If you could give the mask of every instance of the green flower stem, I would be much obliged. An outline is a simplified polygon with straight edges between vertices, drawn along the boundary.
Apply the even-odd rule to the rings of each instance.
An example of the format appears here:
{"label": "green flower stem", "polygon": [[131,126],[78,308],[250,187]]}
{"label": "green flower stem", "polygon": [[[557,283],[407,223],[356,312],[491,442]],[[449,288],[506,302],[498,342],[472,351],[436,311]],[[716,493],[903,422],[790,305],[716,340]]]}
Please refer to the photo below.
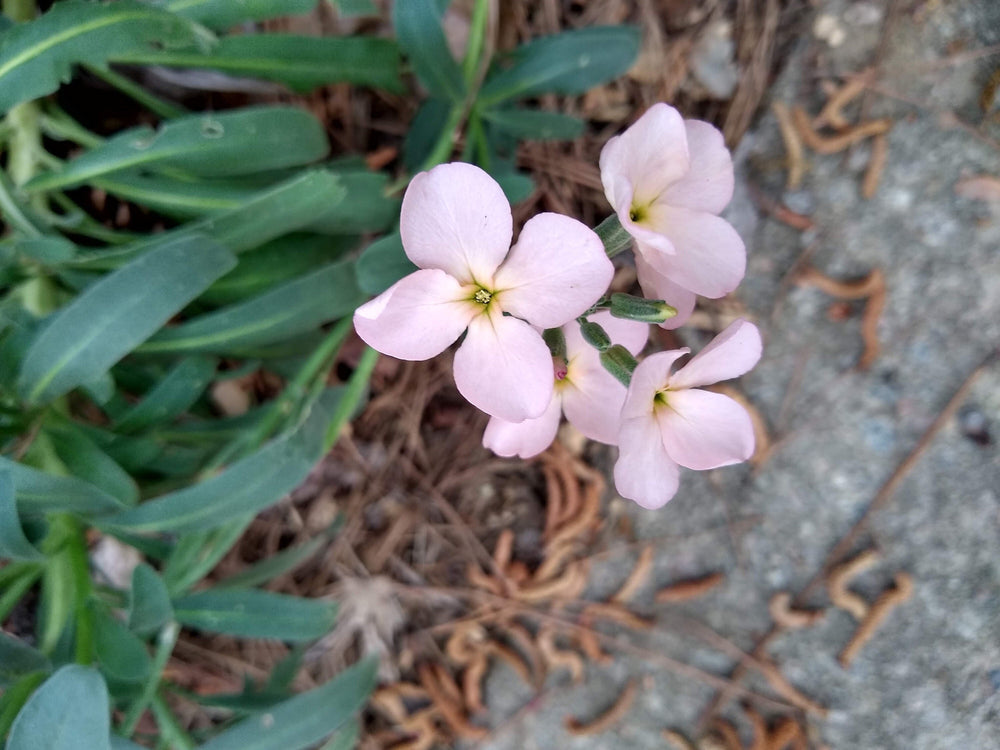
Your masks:
{"label": "green flower stem", "polygon": [[160,117],[166,119],[179,117],[189,113],[185,109],[158,97],[149,92],[140,85],[110,68],[93,65],[87,65],[85,69]]}
{"label": "green flower stem", "polygon": [[194,741],[178,723],[173,713],[161,695],[157,693],[152,696],[151,707],[157,722],[161,735],[166,741],[166,746],[174,750],[194,750],[196,746]]}
{"label": "green flower stem", "polygon": [[632,237],[622,226],[617,215],[613,213],[603,221],[594,229],[604,244],[607,257],[613,258],[631,247]]}
{"label": "green flower stem", "polygon": [[377,352],[373,349],[366,347],[360,358],[358,365],[351,377],[344,393],[338,404],[332,419],[328,427],[324,447],[324,452],[328,451],[336,442],[344,425],[350,418],[362,396],[379,356]]}
{"label": "green flower stem", "polygon": [[463,73],[467,84],[471,87],[475,84],[478,75],[486,61],[481,60],[484,46],[490,0],[476,0],[471,20],[466,52],[462,65]]}
{"label": "green flower stem", "polygon": [[51,137],[61,140],[68,140],[88,148],[93,148],[104,142],[103,138],[85,128],[61,109],[53,105],[49,107],[47,112],[42,115],[41,126],[44,132]]}
{"label": "green flower stem", "polygon": [[[129,738],[133,735],[142,715],[151,702],[155,703],[157,690],[159,686],[163,671],[176,643],[181,626],[174,622],[169,622],[160,631],[157,638],[156,648],[149,676],[144,684],[141,692],[129,708],[121,728],[122,735]],[[161,717],[157,714],[157,720],[163,730]]]}
{"label": "green flower stem", "polygon": [[90,576],[84,526],[67,515],[67,526],[70,532],[66,545],[66,553],[73,575],[74,615],[76,626],[74,659],[78,664],[89,665],[93,662],[94,646],[93,618],[87,603],[92,591],[92,584]]}

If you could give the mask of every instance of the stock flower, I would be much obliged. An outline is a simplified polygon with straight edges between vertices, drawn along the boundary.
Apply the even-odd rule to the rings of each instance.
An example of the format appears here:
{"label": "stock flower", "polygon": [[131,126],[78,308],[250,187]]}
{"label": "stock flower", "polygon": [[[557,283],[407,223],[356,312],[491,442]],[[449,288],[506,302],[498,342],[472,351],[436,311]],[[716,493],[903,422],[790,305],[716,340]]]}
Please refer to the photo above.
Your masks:
{"label": "stock flower", "polygon": [[[707,122],[683,120],[677,110],[661,102],[652,107],[629,128],[606,143],[600,155],[601,176],[606,195],[624,228],[636,239],[638,254],[646,264],[646,286],[674,285],[687,295],[675,293],[673,300],[661,296],[680,310],[694,302],[694,294],[712,298],[721,297],[735,289],[745,273],[745,246],[730,224],[718,216],[732,198],[734,179],[732,162],[721,133]],[[669,326],[680,325],[676,318]]]}
{"label": "stock flower", "polygon": [[615,484],[620,494],[646,508],[659,508],[671,499],[678,489],[680,466],[696,470],[706,470],[741,462],[749,458],[754,451],[754,436],[751,421],[745,409],[731,398],[698,387],[737,377],[751,369],[761,357],[760,333],[753,324],[741,319],[735,321],[678,371],[670,374],[674,361],[690,352],[687,348],[663,352],[649,356],[637,366],[633,374],[622,412],[622,424],[619,436],[619,458],[614,469]]}
{"label": "stock flower", "polygon": [[[625,387],[602,367],[597,350],[583,339],[578,324],[574,321],[562,326],[566,344],[566,360],[554,359],[546,377],[554,381],[552,395],[547,408],[540,417],[514,423],[495,417],[490,419],[483,437],[483,445],[499,455],[529,458],[545,450],[555,438],[562,413],[585,437],[608,444],[616,444],[620,422],[620,416],[626,393]],[[588,318],[602,326],[613,342],[623,345],[633,354],[638,354],[648,339],[648,324],[611,317],[605,310]]]}
{"label": "stock flower", "polygon": [[557,327],[585,312],[606,290],[614,273],[598,235],[578,221],[551,212],[536,215],[525,224],[513,249],[510,245],[513,231],[510,206],[498,184],[477,166],[451,162],[415,176],[408,187],[401,206],[400,231],[405,253],[419,269],[355,311],[354,325],[361,338],[379,352],[404,360],[423,360],[438,355],[467,331],[454,359],[455,384],[466,399],[486,413],[516,422],[542,415],[552,396],[551,355],[537,329]]}

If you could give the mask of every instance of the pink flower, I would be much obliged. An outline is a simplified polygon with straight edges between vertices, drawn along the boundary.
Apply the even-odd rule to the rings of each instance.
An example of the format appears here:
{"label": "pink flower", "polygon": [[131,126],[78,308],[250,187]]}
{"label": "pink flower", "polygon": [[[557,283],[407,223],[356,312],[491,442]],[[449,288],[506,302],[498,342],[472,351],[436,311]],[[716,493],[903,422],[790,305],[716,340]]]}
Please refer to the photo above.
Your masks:
{"label": "pink flower", "polygon": [[551,355],[536,328],[556,328],[586,311],[607,289],[614,271],[597,234],[576,220],[552,213],[538,214],[525,224],[513,249],[511,209],[499,185],[477,166],[461,163],[443,164],[413,178],[402,201],[400,224],[402,244],[408,257],[419,269],[355,311],[354,324],[359,336],[376,350],[399,359],[424,360],[441,353],[467,330],[466,338],[454,356],[455,383],[464,397],[485,412],[514,422],[542,415],[552,398]]}
{"label": "pink flower", "polygon": [[[732,198],[734,179],[732,161],[720,132],[708,123],[683,119],[674,107],[661,103],[653,106],[622,134],[607,141],[600,155],[600,169],[605,192],[623,227],[636,239],[638,252],[646,266],[644,289],[670,284],[687,293],[659,296],[680,310],[693,305],[695,294],[711,298],[721,297],[735,289],[745,273],[745,246],[733,227],[718,215]],[[674,328],[683,321],[680,314],[668,324]]]}
{"label": "pink flower", "polygon": [[[621,421],[620,416],[626,393],[625,387],[602,367],[597,350],[583,339],[578,324],[574,321],[562,327],[566,343],[566,361],[552,359],[552,366],[546,377],[554,381],[552,394],[548,407],[540,417],[514,423],[495,417],[490,419],[483,437],[483,445],[499,455],[529,458],[545,450],[555,438],[562,413],[566,414],[567,419],[588,438],[608,444],[616,444]],[[644,347],[648,337],[648,324],[612,317],[606,310],[588,317],[591,321],[601,325],[614,343],[619,343],[635,355]]]}
{"label": "pink flower", "polygon": [[622,413],[622,425],[619,437],[620,454],[614,469],[615,484],[620,494],[646,508],[659,508],[677,492],[680,466],[696,470],[707,470],[744,461],[753,454],[755,441],[751,421],[744,408],[730,398],[698,387],[737,377],[751,369],[760,358],[762,345],[759,332],[753,324],[741,319],[734,322],[677,372],[670,373],[674,361],[690,352],[687,348],[663,352],[648,357],[635,368]]}

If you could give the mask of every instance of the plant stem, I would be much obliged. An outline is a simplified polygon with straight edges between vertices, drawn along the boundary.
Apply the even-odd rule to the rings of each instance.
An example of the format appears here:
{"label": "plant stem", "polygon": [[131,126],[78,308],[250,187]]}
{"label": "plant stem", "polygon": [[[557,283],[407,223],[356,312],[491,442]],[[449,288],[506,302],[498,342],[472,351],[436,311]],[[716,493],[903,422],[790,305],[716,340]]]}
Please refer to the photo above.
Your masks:
{"label": "plant stem", "polygon": [[176,622],[170,622],[161,629],[157,638],[156,650],[150,672],[141,692],[129,708],[120,732],[129,739],[135,731],[141,717],[151,701],[155,701],[157,692],[163,671],[176,643],[180,628]]}
{"label": "plant stem", "polygon": [[363,390],[367,385],[372,372],[378,359],[379,353],[367,346],[362,354],[357,367],[350,379],[346,389],[337,406],[328,428],[324,445],[324,452],[328,451],[336,442],[344,425],[348,421],[361,398]]}
{"label": "plant stem", "polygon": [[151,706],[162,736],[166,741],[166,746],[174,750],[194,750],[196,746],[193,740],[180,725],[164,699],[158,694],[153,694]]}
{"label": "plant stem", "polygon": [[165,119],[180,117],[188,113],[185,109],[162,99],[149,92],[137,83],[109,68],[95,65],[87,65],[86,69],[94,75],[120,91],[155,114]]}
{"label": "plant stem", "polygon": [[470,24],[470,30],[464,59],[462,64],[463,72],[466,82],[471,87],[474,83],[482,63],[480,59],[483,48],[490,0],[476,0]]}

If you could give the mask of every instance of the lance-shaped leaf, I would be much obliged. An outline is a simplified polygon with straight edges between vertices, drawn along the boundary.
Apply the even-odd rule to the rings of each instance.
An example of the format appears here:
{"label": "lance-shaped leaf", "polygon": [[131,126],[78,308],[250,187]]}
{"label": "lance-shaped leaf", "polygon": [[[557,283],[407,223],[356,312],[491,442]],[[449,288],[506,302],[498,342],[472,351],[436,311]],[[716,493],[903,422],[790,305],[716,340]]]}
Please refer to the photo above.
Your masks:
{"label": "lance-shaped leaf", "polygon": [[343,180],[338,175],[316,169],[297,176],[279,184],[262,190],[233,210],[225,211],[160,235],[147,238],[124,247],[80,256],[70,264],[88,269],[115,268],[140,255],[146,254],[168,243],[201,235],[206,235],[236,253],[247,251],[284,234],[302,228],[324,212],[342,203],[347,193]]}
{"label": "lance-shaped leaf", "polygon": [[224,247],[202,235],[178,238],[142,255],[88,288],[70,303],[55,313],[32,342],[25,356],[18,380],[18,387],[25,400],[36,403],[56,398],[81,384],[93,381],[151,335],[220,277],[236,265],[236,258]]}
{"label": "lance-shaped leaf", "polygon": [[144,126],[126,130],[67,163],[62,170],[37,176],[24,186],[26,190],[48,190],[75,186],[101,176],[136,168],[175,168],[194,174],[214,177],[242,175],[308,164],[324,157],[329,149],[321,124],[307,111],[293,107],[252,107],[229,112],[193,115],[169,121],[156,131]]}
{"label": "lance-shaped leaf", "polygon": [[583,132],[584,122],[579,118],[565,114],[534,109],[500,109],[484,111],[483,117],[496,128],[519,139],[554,140],[569,140],[577,137]]}
{"label": "lance-shaped leaf", "polygon": [[6,458],[0,457],[0,471],[5,471],[12,478],[19,512],[23,515],[28,514],[36,515],[56,511],[63,511],[85,516],[96,516],[123,510],[126,506],[118,500],[95,486],[75,477],[62,477],[34,469]]}
{"label": "lance-shaped leaf", "polygon": [[131,0],[122,0],[112,3],[101,3],[68,0],[54,4],[51,11],[33,21],[15,26],[6,32],[0,45],[0,114],[17,104],[49,94],[71,78],[73,66],[79,64],[101,65],[113,56],[154,48],[166,48],[195,43],[195,31],[190,22],[174,14]]}
{"label": "lance-shaped leaf", "polygon": [[215,360],[204,357],[191,357],[182,360],[138,403],[122,415],[115,423],[116,430],[122,432],[134,432],[156,424],[168,421],[182,414],[197,401],[214,376],[216,368]]}
{"label": "lance-shaped leaf", "polygon": [[488,77],[481,90],[478,103],[483,106],[510,99],[527,97],[547,93],[578,94],[625,73],[635,60],[639,49],[640,36],[637,28],[628,26],[603,26],[578,29],[534,40],[515,49],[509,56],[509,67],[498,70]]}
{"label": "lance-shaped leaf", "polygon": [[301,598],[255,589],[210,589],[182,597],[174,601],[175,618],[182,624],[207,631],[245,638],[269,638],[292,642],[318,639],[329,632],[336,618],[337,606],[335,602]]}
{"label": "lance-shaped leaf", "polygon": [[23,676],[38,671],[51,671],[51,664],[48,658],[39,651],[17,638],[0,631],[0,687],[6,688]]}
{"label": "lance-shaped leaf", "polygon": [[282,340],[317,328],[320,324],[352,312],[365,298],[357,286],[352,261],[341,261],[321,268],[302,277],[283,284],[257,297],[196,318],[179,326],[164,329],[139,348],[142,353],[206,352],[225,354]]}
{"label": "lance-shaped leaf", "polygon": [[408,0],[393,4],[393,22],[398,42],[405,52],[421,82],[433,96],[456,103],[462,102],[465,95],[465,83],[461,69],[451,54],[441,24],[441,13],[435,0]]}
{"label": "lance-shaped leaf", "polygon": [[133,505],[138,502],[139,490],[135,480],[112,458],[99,447],[79,426],[68,420],[58,425],[53,419],[51,424],[44,429],[57,455],[71,475],[89,483],[128,505]]}
{"label": "lance-shaped leaf", "polygon": [[260,714],[248,718],[209,741],[199,750],[303,750],[312,746],[347,723],[364,705],[375,685],[377,663],[371,658],[344,671],[333,680],[320,687],[292,698]]}
{"label": "lance-shaped leaf", "polygon": [[264,445],[260,450],[238,461],[214,477],[194,486],[151,500],[136,508],[108,519],[104,525],[113,528],[137,532],[183,532],[215,528],[244,514],[258,512],[276,502],[305,478],[321,454],[323,439],[330,413],[326,404],[317,403],[301,427]]}
{"label": "lance-shaped leaf", "polygon": [[179,50],[138,51],[117,56],[115,62],[187,68],[210,69],[236,76],[256,78],[282,83],[295,91],[304,93],[330,83],[349,83],[402,93],[399,53],[395,44],[388,40],[362,36],[344,37],[316,37],[282,34],[242,34],[222,38],[210,50],[204,51],[194,48]]}
{"label": "lance-shaped leaf", "polygon": [[68,665],[59,669],[34,693],[19,713],[12,727],[6,750],[81,750],[110,750],[110,717],[107,687],[99,672],[94,669],[78,665]]}
{"label": "lance-shaped leaf", "polygon": [[163,580],[149,565],[142,563],[135,568],[132,575],[128,617],[128,625],[131,630],[141,635],[147,635],[156,631],[173,618],[173,611],[168,592]]}
{"label": "lance-shaped leaf", "polygon": [[15,497],[14,484],[9,472],[0,470],[0,558],[7,558],[15,560],[34,561],[44,560],[44,556],[32,545],[23,532],[17,510]]}
{"label": "lance-shaped leaf", "polygon": [[307,14],[317,6],[317,0],[239,0],[235,2],[231,0],[156,0],[155,4],[184,17],[210,27],[223,30],[247,21],[262,21],[286,16]]}

